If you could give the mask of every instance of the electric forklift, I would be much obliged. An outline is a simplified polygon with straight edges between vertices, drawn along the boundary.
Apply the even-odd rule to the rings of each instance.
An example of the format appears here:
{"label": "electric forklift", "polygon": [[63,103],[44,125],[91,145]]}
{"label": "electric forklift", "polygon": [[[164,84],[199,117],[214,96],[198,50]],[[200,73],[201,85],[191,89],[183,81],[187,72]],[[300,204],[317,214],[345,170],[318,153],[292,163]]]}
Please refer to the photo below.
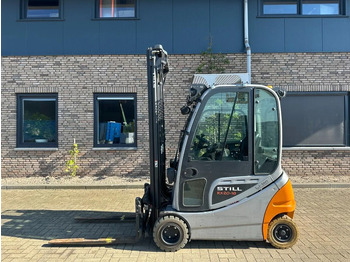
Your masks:
{"label": "electric forklift", "polygon": [[[135,223],[135,236],[118,239],[58,239],[49,241],[50,245],[80,245],[130,243],[138,242],[143,236],[152,236],[156,245],[163,251],[177,251],[193,240],[267,241],[277,248],[288,248],[293,246],[298,238],[298,229],[293,219],[295,208],[295,202],[291,182],[281,166],[282,142],[282,131],[280,99],[286,94],[282,91],[270,88],[266,86],[249,84],[249,75],[244,73],[236,74],[195,74],[185,106],[180,111],[188,117],[185,126],[181,133],[176,153],[168,168],[166,164],[164,101],[164,85],[169,69],[167,52],[160,45],[147,49],[149,116],[150,164],[150,183],[144,185],[144,195],[135,199],[135,213],[111,218],[106,221]],[[97,218],[76,218],[79,222],[95,222]]]}

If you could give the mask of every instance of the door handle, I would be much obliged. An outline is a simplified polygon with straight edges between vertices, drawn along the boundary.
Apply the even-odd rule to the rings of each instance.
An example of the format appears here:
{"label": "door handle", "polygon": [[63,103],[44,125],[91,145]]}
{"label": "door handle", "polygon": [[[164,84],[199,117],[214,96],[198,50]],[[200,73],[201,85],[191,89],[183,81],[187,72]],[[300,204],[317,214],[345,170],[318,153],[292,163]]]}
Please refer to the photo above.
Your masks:
{"label": "door handle", "polygon": [[186,168],[183,174],[184,174],[185,177],[193,177],[197,175],[198,174],[198,170],[194,168]]}

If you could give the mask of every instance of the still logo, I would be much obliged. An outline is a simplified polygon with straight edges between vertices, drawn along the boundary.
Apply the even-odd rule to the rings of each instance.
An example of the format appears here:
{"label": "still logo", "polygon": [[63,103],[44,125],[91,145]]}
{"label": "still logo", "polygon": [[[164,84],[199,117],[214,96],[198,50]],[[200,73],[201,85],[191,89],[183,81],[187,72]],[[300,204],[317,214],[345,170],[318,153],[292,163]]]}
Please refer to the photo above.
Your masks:
{"label": "still logo", "polygon": [[217,189],[218,192],[240,192],[244,190],[241,190],[239,186],[218,186]]}

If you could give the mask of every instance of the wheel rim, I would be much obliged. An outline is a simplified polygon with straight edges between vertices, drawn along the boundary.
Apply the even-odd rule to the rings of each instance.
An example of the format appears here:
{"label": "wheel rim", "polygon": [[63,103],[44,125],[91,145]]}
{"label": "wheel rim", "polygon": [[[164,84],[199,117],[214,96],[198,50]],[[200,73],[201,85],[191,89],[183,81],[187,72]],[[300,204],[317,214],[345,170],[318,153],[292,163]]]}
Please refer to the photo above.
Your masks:
{"label": "wheel rim", "polygon": [[161,238],[164,243],[168,245],[176,245],[182,238],[182,232],[177,224],[166,224],[162,229],[161,234]]}
{"label": "wheel rim", "polygon": [[285,224],[279,224],[274,228],[273,233],[273,234],[276,240],[280,242],[287,242],[292,238],[293,232],[290,226],[289,226]]}

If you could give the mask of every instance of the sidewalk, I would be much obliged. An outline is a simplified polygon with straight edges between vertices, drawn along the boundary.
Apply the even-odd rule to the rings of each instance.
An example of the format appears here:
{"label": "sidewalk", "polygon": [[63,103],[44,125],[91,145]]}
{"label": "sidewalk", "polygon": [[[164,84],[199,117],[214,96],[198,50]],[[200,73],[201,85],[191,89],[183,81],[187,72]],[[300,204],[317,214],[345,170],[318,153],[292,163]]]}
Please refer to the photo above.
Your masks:
{"label": "sidewalk", "polygon": [[134,212],[134,198],[143,194],[142,189],[117,189],[105,190],[97,189],[75,190],[70,189],[46,190],[2,190],[2,262],[23,261],[139,261],[196,261],[200,262],[215,261],[350,261],[350,212],[349,208],[350,196],[349,189],[323,189],[312,188],[304,189],[296,188],[295,193],[297,204],[295,219],[300,231],[300,238],[298,242],[293,248],[285,250],[274,249],[269,244],[262,242],[206,241],[192,241],[183,249],[175,253],[166,253],[159,251],[153,243],[152,239],[148,238],[133,245],[98,246],[92,247],[51,247],[46,245],[49,239],[78,237],[93,238],[132,235],[133,229],[132,224],[74,223],[74,216],[96,216],[111,215],[121,211]]}

